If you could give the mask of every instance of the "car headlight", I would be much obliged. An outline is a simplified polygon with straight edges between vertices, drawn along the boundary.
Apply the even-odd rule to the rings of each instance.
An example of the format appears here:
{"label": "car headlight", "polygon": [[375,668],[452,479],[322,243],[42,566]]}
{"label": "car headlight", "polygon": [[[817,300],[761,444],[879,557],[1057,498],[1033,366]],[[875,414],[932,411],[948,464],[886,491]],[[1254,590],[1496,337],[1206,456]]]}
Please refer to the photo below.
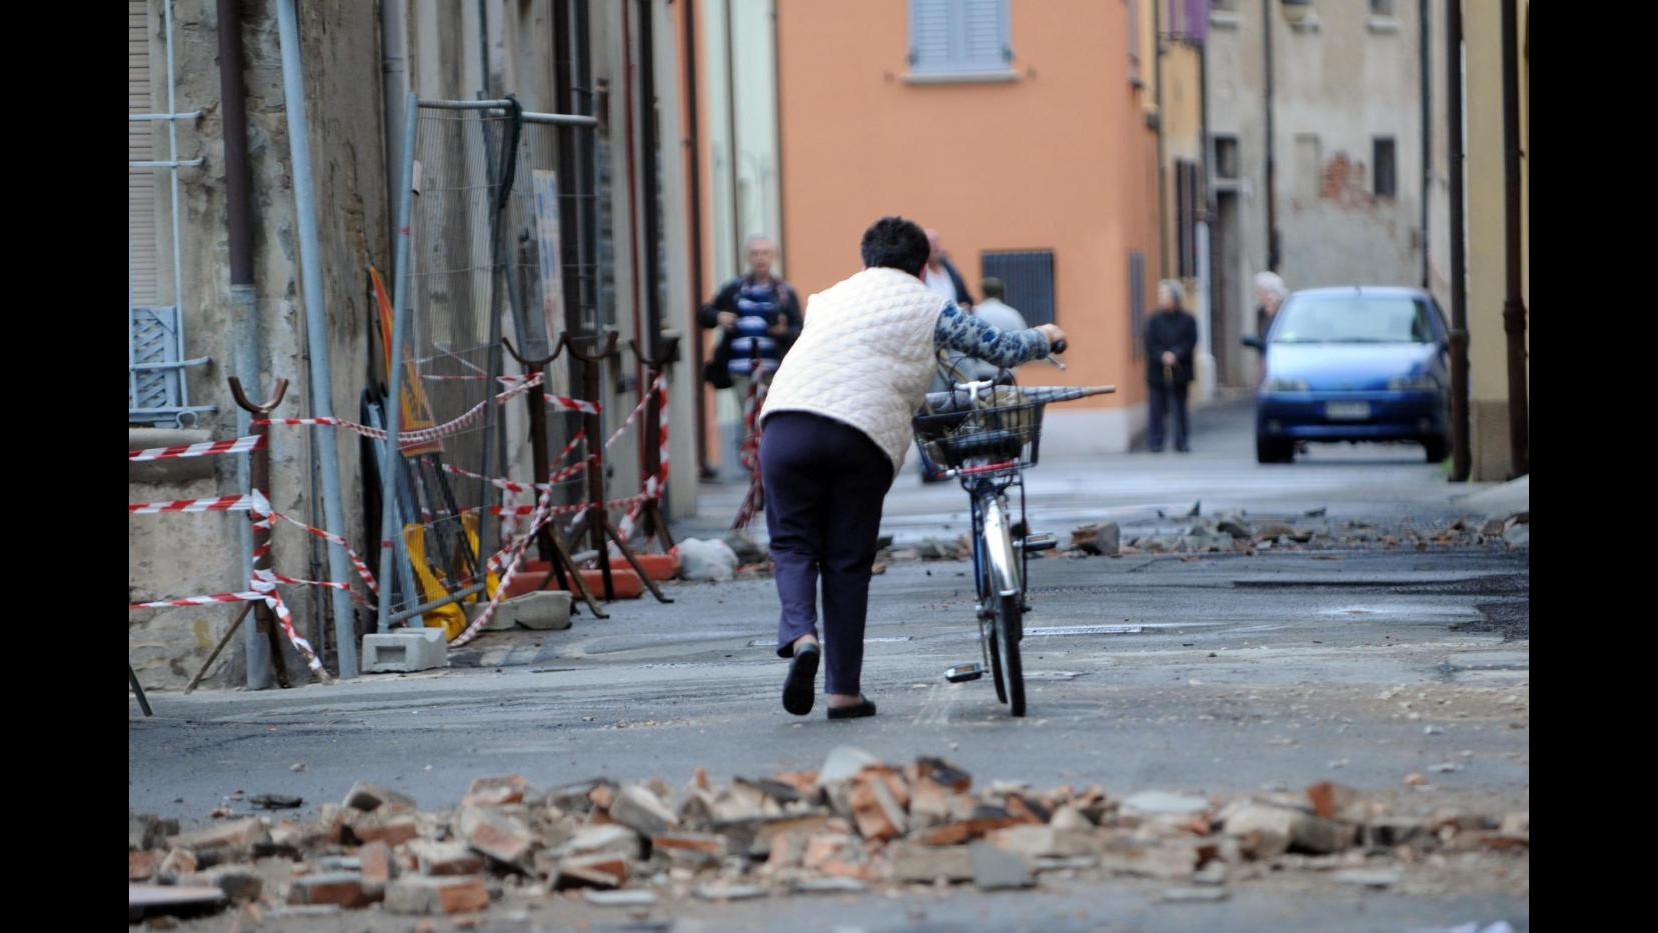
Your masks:
{"label": "car headlight", "polygon": [[1309,384],[1306,380],[1292,377],[1272,377],[1265,380],[1262,386],[1262,391],[1270,393],[1305,392],[1310,390]]}
{"label": "car headlight", "polygon": [[1439,391],[1440,385],[1436,380],[1428,376],[1412,376],[1410,377],[1396,377],[1388,381],[1388,389],[1394,391]]}

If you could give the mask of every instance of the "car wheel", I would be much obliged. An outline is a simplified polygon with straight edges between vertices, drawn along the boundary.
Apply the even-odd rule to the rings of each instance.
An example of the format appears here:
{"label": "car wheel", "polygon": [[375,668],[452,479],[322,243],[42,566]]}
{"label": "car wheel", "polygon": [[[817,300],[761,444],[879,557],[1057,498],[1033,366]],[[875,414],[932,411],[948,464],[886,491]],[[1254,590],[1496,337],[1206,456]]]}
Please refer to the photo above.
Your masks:
{"label": "car wheel", "polygon": [[1257,435],[1256,443],[1257,449],[1257,461],[1262,464],[1275,463],[1286,463],[1293,462],[1294,454],[1294,445],[1292,441],[1286,439],[1270,438]]}
{"label": "car wheel", "polygon": [[1425,463],[1442,463],[1448,455],[1448,443],[1443,436],[1427,437],[1422,440],[1425,452]]}

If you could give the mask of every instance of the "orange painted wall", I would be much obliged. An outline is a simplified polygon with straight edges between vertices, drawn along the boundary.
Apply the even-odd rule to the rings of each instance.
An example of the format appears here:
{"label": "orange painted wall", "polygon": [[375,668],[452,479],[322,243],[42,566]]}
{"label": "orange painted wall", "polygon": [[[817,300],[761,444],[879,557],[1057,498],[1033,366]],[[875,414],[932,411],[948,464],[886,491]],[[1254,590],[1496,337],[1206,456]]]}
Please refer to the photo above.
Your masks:
{"label": "orange painted wall", "polygon": [[1015,82],[916,85],[907,82],[908,4],[899,0],[778,0],[778,21],[784,226],[782,233],[789,278],[804,295],[823,289],[862,268],[857,246],[864,228],[881,215],[900,214],[939,230],[945,247],[977,296],[981,250],[1050,249],[1055,252],[1056,320],[1071,336],[1068,373],[1037,363],[1020,376],[1028,384],[1118,384],[1120,393],[1076,404],[1118,406],[1144,401],[1143,366],[1133,359],[1128,277],[1129,249],[1145,254],[1148,300],[1158,277],[1156,135],[1146,124],[1140,93],[1128,81],[1126,6],[1117,0],[1014,0],[1010,10]]}

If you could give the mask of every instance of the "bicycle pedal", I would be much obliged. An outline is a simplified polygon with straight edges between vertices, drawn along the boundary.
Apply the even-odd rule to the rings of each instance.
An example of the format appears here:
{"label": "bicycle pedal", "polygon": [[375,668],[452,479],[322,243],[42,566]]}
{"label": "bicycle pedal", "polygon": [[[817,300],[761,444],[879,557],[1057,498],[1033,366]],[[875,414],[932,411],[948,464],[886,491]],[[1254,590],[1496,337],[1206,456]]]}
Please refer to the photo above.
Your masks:
{"label": "bicycle pedal", "polygon": [[1058,544],[1057,536],[1052,533],[1040,533],[1025,536],[1016,543],[1026,552],[1036,552],[1054,549]]}
{"label": "bicycle pedal", "polygon": [[980,679],[985,673],[984,667],[976,663],[970,663],[949,668],[945,675],[948,681],[954,683],[961,683]]}

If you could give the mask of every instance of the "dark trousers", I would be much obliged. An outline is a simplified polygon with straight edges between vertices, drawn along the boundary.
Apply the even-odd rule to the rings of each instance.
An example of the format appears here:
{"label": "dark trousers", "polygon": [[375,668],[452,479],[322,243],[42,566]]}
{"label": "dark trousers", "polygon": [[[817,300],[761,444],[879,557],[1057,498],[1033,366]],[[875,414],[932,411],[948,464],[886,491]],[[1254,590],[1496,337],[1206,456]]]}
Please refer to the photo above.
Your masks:
{"label": "dark trousers", "polygon": [[827,693],[854,695],[859,693],[868,592],[884,497],[895,477],[892,463],[878,445],[864,433],[844,423],[810,413],[787,411],[765,418],[761,460],[767,522],[775,582],[781,604],[778,637],[778,656],[792,657],[792,643],[804,634],[816,634],[818,582],[822,580],[824,628],[825,686]]}
{"label": "dark trousers", "polygon": [[1174,439],[1176,449],[1185,449],[1188,445],[1188,412],[1187,401],[1189,382],[1178,381],[1170,383],[1148,382],[1150,417],[1148,443],[1151,450],[1159,450],[1164,446],[1166,422],[1169,410],[1172,404],[1175,424]]}

